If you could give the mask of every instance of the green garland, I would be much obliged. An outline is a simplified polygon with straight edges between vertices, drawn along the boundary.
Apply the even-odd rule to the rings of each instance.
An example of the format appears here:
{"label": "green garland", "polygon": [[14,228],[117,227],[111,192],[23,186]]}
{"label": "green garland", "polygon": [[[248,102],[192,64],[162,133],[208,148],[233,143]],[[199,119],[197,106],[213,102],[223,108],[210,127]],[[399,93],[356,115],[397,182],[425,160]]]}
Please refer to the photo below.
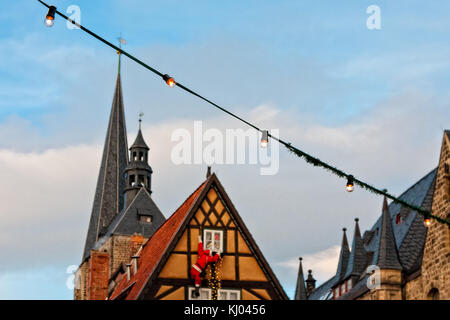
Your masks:
{"label": "green garland", "polygon": [[[385,196],[393,200],[393,201],[420,213],[426,218],[427,217],[432,218],[441,223],[446,224],[450,227],[450,222],[438,216],[432,214],[428,211],[416,206],[411,204],[392,195],[387,192],[387,190],[380,190],[360,180],[353,177],[353,182],[368,191],[373,193]],[[291,145],[290,143],[287,143],[275,137],[271,136],[272,138],[276,140],[282,144],[292,153],[296,155],[300,158],[303,158],[306,162],[315,166],[319,166],[342,178],[348,178],[350,175],[324,162],[317,158],[313,157]]]}

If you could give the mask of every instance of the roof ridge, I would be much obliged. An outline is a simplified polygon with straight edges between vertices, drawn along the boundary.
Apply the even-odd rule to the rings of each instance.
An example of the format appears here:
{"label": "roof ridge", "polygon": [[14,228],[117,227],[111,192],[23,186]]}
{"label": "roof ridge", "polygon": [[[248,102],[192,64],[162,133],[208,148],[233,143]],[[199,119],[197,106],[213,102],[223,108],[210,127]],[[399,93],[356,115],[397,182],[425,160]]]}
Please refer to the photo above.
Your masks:
{"label": "roof ridge", "polygon": [[[424,180],[431,174],[435,171],[437,171],[438,167],[436,167],[430,171],[424,176],[421,178],[415,183],[411,186],[405,191],[398,196],[398,198],[400,198],[416,186],[421,182]],[[395,203],[394,201],[391,203]]]}

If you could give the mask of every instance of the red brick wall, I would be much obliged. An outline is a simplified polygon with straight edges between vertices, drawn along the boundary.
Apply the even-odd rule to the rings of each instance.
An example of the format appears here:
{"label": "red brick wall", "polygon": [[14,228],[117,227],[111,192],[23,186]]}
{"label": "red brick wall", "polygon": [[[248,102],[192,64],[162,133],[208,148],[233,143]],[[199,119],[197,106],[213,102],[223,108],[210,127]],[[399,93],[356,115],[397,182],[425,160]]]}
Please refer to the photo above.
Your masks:
{"label": "red brick wall", "polygon": [[105,252],[91,251],[91,256],[89,260],[88,282],[87,295],[88,300],[106,300],[108,293],[108,283],[110,272],[109,253]]}

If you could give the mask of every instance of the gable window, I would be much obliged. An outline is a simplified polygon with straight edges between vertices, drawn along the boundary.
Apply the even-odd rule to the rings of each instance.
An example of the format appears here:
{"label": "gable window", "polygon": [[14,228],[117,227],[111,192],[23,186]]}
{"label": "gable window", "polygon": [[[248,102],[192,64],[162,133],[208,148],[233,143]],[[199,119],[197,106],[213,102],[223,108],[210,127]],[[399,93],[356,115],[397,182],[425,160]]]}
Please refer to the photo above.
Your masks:
{"label": "gable window", "polygon": [[189,287],[188,290],[188,300],[211,300],[212,292],[210,288],[200,288],[199,291],[200,294],[199,297],[193,297],[193,293],[195,289],[194,287]]}
{"label": "gable window", "polygon": [[239,290],[223,289],[219,289],[218,292],[218,300],[240,300],[240,292]]}
{"label": "gable window", "polygon": [[148,223],[152,223],[152,216],[148,215],[140,215],[139,220],[141,222]]}
{"label": "gable window", "polygon": [[203,235],[204,249],[209,249],[216,252],[223,252],[223,231],[219,230],[205,229]]}

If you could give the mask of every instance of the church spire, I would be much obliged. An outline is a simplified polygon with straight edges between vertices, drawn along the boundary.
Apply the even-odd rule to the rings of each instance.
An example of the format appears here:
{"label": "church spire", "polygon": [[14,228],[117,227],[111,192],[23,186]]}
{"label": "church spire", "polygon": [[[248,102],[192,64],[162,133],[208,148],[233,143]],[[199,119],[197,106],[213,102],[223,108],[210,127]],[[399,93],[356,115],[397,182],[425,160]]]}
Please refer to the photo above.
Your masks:
{"label": "church spire", "polygon": [[347,238],[346,233],[346,228],[343,228],[343,235],[340,254],[339,259],[338,266],[336,274],[336,276],[340,281],[343,278],[347,269],[348,262],[350,254],[350,252]]}
{"label": "church spire", "polygon": [[295,296],[294,300],[307,300],[307,296],[306,292],[305,281],[303,273],[302,263],[302,259],[300,256],[299,261],[299,268],[297,282]]}
{"label": "church spire", "polygon": [[352,276],[360,276],[366,267],[367,261],[367,253],[365,250],[363,240],[361,236],[358,220],[360,219],[355,218],[355,228],[354,235],[352,243],[352,248],[348,264],[348,267],[346,271],[345,278]]}
{"label": "church spire", "polygon": [[379,243],[376,260],[376,265],[383,269],[403,269],[399,261],[397,249],[395,241],[395,237],[393,232],[393,228],[388,206],[386,197],[384,197],[382,213],[379,239]]}
{"label": "church spire", "polygon": [[97,183],[94,200],[83,256],[83,260],[88,257],[93,246],[109,225],[117,214],[121,211],[124,205],[123,194],[125,187],[124,171],[128,163],[128,149],[124,109],[120,73],[117,77],[114,96],[109,121],[103,152]]}

